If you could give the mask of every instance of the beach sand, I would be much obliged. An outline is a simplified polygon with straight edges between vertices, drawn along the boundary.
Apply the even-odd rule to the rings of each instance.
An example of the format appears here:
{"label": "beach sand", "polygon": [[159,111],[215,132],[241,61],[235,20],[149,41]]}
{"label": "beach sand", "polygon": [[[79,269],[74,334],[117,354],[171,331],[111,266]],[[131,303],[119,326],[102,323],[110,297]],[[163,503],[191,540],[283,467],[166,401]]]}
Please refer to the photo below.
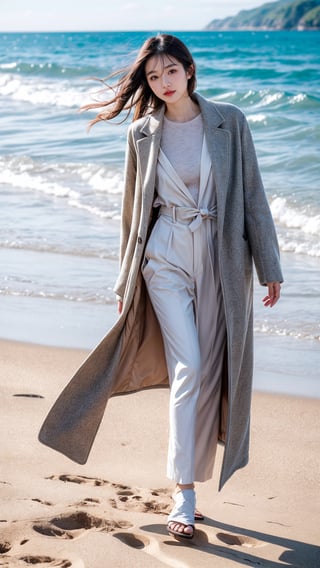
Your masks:
{"label": "beach sand", "polygon": [[217,488],[222,449],[219,448],[213,481],[197,485],[198,506],[205,515],[205,521],[197,524],[193,541],[178,541],[166,533],[166,515],[170,510],[172,485],[165,475],[168,428],[167,414],[168,389],[152,390],[111,399],[87,464],[81,467],[39,443],[37,434],[44,417],[58,394],[88,353],[80,350],[54,348],[1,340],[1,376],[0,385],[1,407],[0,423],[1,443],[0,483],[1,499],[0,522],[0,566],[21,567],[33,564],[40,568],[56,567],[89,568],[155,568],[232,567],[241,566],[315,568],[320,566],[319,483],[319,400],[255,392],[253,399],[251,458],[248,466],[235,474],[219,494]]}

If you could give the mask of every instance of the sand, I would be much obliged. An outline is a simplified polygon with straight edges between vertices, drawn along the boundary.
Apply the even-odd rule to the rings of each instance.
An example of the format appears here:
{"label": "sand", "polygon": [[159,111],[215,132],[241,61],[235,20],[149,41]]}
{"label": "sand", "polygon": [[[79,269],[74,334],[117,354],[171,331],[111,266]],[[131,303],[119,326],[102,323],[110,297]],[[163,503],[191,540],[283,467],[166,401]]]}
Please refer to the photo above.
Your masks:
{"label": "sand", "polygon": [[0,566],[23,567],[33,564],[40,568],[58,567],[87,568],[165,568],[217,567],[226,568],[240,566],[313,568],[320,567],[319,476],[319,400],[255,392],[253,399],[251,457],[249,465],[234,475],[221,492],[216,492],[222,452],[219,448],[214,478],[209,482],[197,485],[198,506],[205,515],[205,521],[197,524],[193,541],[178,541],[166,533],[166,516],[171,507],[172,483],[165,477],[168,426],[167,417],[168,393],[167,389],[155,390],[115,398],[111,400],[88,462],[83,467],[38,443],[37,434],[46,413],[63,387],[86,355],[85,351],[45,347],[1,340],[1,374],[0,385],[1,407],[0,424],[1,444],[0,485],[1,498],[0,521]]}

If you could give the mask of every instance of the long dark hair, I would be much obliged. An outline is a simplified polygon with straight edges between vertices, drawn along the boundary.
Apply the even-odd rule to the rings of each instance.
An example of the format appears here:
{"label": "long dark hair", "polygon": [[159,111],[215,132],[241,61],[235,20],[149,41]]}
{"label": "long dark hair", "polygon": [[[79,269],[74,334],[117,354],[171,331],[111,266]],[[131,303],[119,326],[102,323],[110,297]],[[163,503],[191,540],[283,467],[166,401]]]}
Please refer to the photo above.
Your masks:
{"label": "long dark hair", "polygon": [[[125,121],[133,109],[133,121],[161,107],[163,103],[158,97],[154,95],[148,84],[145,73],[145,66],[147,62],[151,57],[156,56],[165,57],[163,56],[173,57],[181,63],[186,71],[192,72],[191,76],[188,80],[188,93],[191,97],[196,85],[195,64],[192,56],[189,50],[181,40],[175,36],[166,34],[158,34],[157,36],[151,37],[145,41],[140,50],[135,61],[127,70],[114,73],[106,80],[102,81],[108,91],[114,92],[112,97],[103,102],[97,102],[85,105],[81,110],[98,109],[102,109],[90,123],[90,126],[100,121],[110,120],[116,117],[124,110],[128,111],[123,121]],[[114,86],[109,86],[106,81],[120,74],[122,75],[118,80]]]}

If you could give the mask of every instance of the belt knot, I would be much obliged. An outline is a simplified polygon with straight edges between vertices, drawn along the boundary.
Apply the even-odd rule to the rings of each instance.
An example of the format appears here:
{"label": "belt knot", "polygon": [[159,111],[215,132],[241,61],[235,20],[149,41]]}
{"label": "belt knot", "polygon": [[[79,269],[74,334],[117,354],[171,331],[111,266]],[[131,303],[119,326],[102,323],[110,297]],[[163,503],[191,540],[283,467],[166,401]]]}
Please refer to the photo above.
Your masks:
{"label": "belt knot", "polygon": [[169,207],[165,206],[161,206],[160,210],[160,214],[172,217],[174,222],[181,222],[187,224],[192,233],[197,230],[200,226],[203,220],[216,220],[217,216],[217,208],[216,206],[208,208],[198,208],[179,206],[173,206]]}
{"label": "belt knot", "polygon": [[194,218],[192,222],[190,223],[189,227],[191,231],[192,232],[196,231],[200,226],[203,220],[210,219],[215,219],[217,218],[217,214],[216,207],[208,209],[209,208],[204,208],[194,209]]}

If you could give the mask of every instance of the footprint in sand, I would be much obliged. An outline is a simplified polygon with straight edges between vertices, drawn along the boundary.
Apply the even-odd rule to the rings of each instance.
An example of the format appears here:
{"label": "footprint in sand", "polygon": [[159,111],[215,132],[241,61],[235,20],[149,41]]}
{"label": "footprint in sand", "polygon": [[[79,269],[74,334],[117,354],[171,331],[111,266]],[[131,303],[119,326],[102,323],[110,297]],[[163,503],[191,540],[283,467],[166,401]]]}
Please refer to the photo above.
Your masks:
{"label": "footprint in sand", "polygon": [[86,476],[80,475],[64,474],[59,475],[54,475],[44,478],[50,480],[55,480],[72,483],[81,484],[86,484],[96,486],[102,486],[106,485],[115,488],[113,489],[126,490],[130,490],[130,487],[122,484],[114,483],[104,479]]}
{"label": "footprint in sand", "polygon": [[94,506],[100,504],[100,500],[98,499],[93,498],[89,497],[87,497],[80,501],[71,506],[81,507],[88,506]]}
{"label": "footprint in sand", "polygon": [[97,478],[93,478],[85,476],[81,476],[65,474],[60,474],[62,475],[53,475],[45,478],[45,479],[54,480],[59,480],[65,482],[80,484],[89,484],[94,486],[113,485],[108,482],[108,481],[101,479]]}
{"label": "footprint in sand", "polygon": [[153,557],[157,561],[159,566],[171,568],[174,567],[187,567],[185,563],[173,558],[168,550],[166,550],[162,543],[155,538],[148,538],[147,536],[135,533],[125,532],[119,532],[112,535],[125,545],[126,545],[134,549],[141,551],[143,555],[140,560],[142,566],[148,566],[149,563],[146,555]]}
{"label": "footprint in sand", "polygon": [[86,484],[96,486],[102,486],[106,485],[123,492],[129,492],[126,494],[131,494],[131,488],[126,485],[118,483],[114,483],[104,479],[86,476],[80,475],[64,474],[59,475],[54,475],[44,478],[51,480],[57,480],[65,482],[80,484]]}
{"label": "footprint in sand", "polygon": [[[170,512],[172,505],[170,490],[166,489],[154,489],[156,490],[134,488],[121,484],[113,483],[106,480],[92,477],[64,474],[57,476],[51,476],[46,479],[82,484],[89,484],[95,486],[107,485],[115,490],[115,496],[108,501],[114,509],[166,515]],[[229,546],[240,546],[249,548],[265,546],[265,543],[253,538],[243,535],[219,532],[213,535],[214,540],[222,542]],[[51,522],[45,526],[34,528],[39,532],[43,531],[48,536],[55,536],[65,538],[74,538],[74,534],[67,528],[58,523]],[[77,505],[88,505],[99,501],[91,498],[87,498]],[[108,527],[102,528],[101,525],[99,530],[106,530],[111,533],[116,527],[112,528]],[[136,542],[135,538],[130,538],[132,543]],[[81,530],[81,526],[77,528],[72,530]],[[128,538],[129,533],[123,533]],[[199,532],[197,537],[201,540]],[[143,548],[140,545],[136,548]],[[98,525],[94,525],[96,529]],[[128,539],[126,543],[129,545]]]}
{"label": "footprint in sand", "polygon": [[138,549],[142,549],[149,545],[150,543],[149,539],[147,537],[139,535],[139,536],[133,533],[126,533],[118,532],[120,533],[115,533],[113,536],[125,544],[133,548]]}
{"label": "footprint in sand", "polygon": [[217,533],[216,536],[218,540],[230,546],[241,546],[249,548],[257,547],[261,547],[266,545],[266,543],[250,537],[243,535],[239,535],[227,533]]}
{"label": "footprint in sand", "polygon": [[11,550],[11,545],[10,543],[5,541],[6,542],[0,542],[0,554],[3,554]]}
{"label": "footprint in sand", "polygon": [[[142,490],[137,488],[133,488],[126,485],[114,483],[103,479],[89,477],[79,475],[62,474],[60,475],[53,475],[45,479],[58,480],[65,482],[81,484],[87,484],[95,486],[100,486],[107,485],[115,490],[115,497],[110,499],[109,502],[114,509],[167,515],[170,511],[172,506],[170,490],[164,489],[151,489]],[[89,501],[89,498],[84,500]]]}
{"label": "footprint in sand", "polygon": [[48,568],[52,567],[59,568],[68,568],[72,567],[72,562],[68,560],[64,559],[55,559],[51,557],[47,556],[36,556],[32,555],[20,556],[15,556],[11,557],[7,556],[0,557],[0,566],[4,568],[15,568],[13,567],[21,568],[28,565],[37,565],[38,568]]}
{"label": "footprint in sand", "polygon": [[54,504],[51,502],[42,500],[38,498],[32,498],[31,501],[36,502],[37,502],[46,506],[51,506]]}
{"label": "footprint in sand", "polygon": [[79,511],[74,513],[61,515],[54,518],[49,521],[39,521],[33,525],[33,529],[44,536],[66,539],[73,539],[81,535],[85,531],[94,529],[104,532],[112,532],[120,528],[121,529],[128,528],[133,525],[127,521],[117,521],[95,517],[83,511]]}
{"label": "footprint in sand", "polygon": [[154,490],[143,490],[143,493],[138,489],[126,489],[124,490],[117,490],[115,498],[110,499],[110,503],[113,508],[123,510],[129,510],[139,512],[159,514],[167,515],[169,512],[172,506],[168,491],[164,489]]}

